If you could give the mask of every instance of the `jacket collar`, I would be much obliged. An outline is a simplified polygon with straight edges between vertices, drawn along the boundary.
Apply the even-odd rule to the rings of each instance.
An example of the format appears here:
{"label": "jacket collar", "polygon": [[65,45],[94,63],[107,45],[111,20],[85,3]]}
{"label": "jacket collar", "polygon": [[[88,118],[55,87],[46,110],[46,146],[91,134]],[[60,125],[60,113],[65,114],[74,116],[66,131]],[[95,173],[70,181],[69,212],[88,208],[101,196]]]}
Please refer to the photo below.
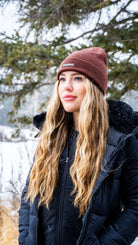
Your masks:
{"label": "jacket collar", "polygon": [[[109,108],[109,123],[111,128],[113,126],[116,130],[125,134],[128,134],[132,132],[138,124],[138,112],[133,111],[133,109],[126,103],[121,101],[113,100],[107,100]],[[46,117],[46,112],[41,113],[41,114],[34,116],[33,121],[34,124],[40,131],[42,127]]]}
{"label": "jacket collar", "polygon": [[128,134],[132,132],[138,124],[138,112],[134,111],[133,110],[127,103],[121,101],[113,100],[107,100],[109,107],[109,122],[110,126],[112,126],[117,130],[120,132],[125,133],[123,134]]}

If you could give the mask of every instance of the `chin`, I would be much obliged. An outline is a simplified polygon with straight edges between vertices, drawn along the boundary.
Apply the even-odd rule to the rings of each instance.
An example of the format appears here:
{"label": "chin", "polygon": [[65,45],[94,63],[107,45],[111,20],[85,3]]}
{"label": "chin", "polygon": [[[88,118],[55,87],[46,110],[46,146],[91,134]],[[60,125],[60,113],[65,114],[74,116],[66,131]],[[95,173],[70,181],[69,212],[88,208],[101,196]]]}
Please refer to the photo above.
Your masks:
{"label": "chin", "polygon": [[72,113],[80,111],[79,110],[75,108],[64,108],[65,111],[69,113]]}
{"label": "chin", "polygon": [[74,111],[69,109],[65,109],[64,108],[65,112],[69,113],[73,113]]}

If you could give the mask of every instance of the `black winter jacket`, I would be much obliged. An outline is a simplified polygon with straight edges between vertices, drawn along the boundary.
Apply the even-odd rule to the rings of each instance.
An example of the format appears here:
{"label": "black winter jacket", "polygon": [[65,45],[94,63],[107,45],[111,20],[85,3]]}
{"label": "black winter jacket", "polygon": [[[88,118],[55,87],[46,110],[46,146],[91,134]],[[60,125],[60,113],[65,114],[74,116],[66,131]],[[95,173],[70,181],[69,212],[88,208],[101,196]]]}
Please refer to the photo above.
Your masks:
{"label": "black winter jacket", "polygon": [[[78,213],[71,205],[72,201],[70,198],[69,194],[72,190],[70,178],[69,174],[65,181],[70,181],[69,190],[64,192],[64,202],[62,218],[59,223],[57,221],[57,210],[55,206],[55,202],[57,195],[55,190],[51,206],[51,216],[46,210],[42,212],[45,216],[49,225],[45,227],[47,239],[46,245],[126,245],[130,245],[138,234],[138,170],[138,119],[138,114],[132,110],[132,108],[125,103],[118,101],[108,101],[109,105],[109,112],[110,130],[106,150],[103,161],[102,168],[94,188],[89,206],[83,218],[81,219],[76,219]],[[28,179],[23,190],[20,209],[19,212],[19,245],[34,245],[41,244],[41,228],[39,224],[40,212],[40,208],[38,209],[39,196],[37,196],[33,204],[30,206],[29,202],[24,202],[24,196],[28,187]],[[40,129],[45,119],[45,113],[35,117],[34,120],[35,125]],[[67,225],[69,217],[75,218],[76,230],[79,228],[78,233],[73,234],[71,224]],[[65,157],[67,149],[66,146],[63,153],[63,158]],[[75,148],[75,143],[70,152],[72,155]],[[59,179],[59,182],[64,185],[63,179]],[[69,167],[72,163],[74,158],[72,158]],[[62,228],[60,233],[59,224]],[[63,167],[61,170],[61,177],[62,173]],[[76,136],[74,142],[75,142],[77,135]],[[58,194],[59,189],[57,189]],[[56,241],[61,238],[61,240]]]}

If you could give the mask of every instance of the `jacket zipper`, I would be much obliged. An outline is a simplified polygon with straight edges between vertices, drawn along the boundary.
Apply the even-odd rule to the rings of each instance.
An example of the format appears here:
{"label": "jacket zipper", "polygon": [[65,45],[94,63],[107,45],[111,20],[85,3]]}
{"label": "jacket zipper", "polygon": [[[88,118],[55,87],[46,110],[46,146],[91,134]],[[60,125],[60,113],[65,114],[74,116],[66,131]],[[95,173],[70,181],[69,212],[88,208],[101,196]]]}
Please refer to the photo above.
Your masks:
{"label": "jacket zipper", "polygon": [[61,182],[61,187],[59,191],[60,196],[59,199],[58,209],[56,210],[58,210],[57,217],[57,221],[56,226],[57,224],[56,233],[55,245],[62,245],[63,229],[63,216],[64,210],[63,212],[64,204],[64,199],[66,187],[66,184],[68,172],[68,166],[69,158],[67,155],[66,160],[66,162],[63,174],[63,178]]}

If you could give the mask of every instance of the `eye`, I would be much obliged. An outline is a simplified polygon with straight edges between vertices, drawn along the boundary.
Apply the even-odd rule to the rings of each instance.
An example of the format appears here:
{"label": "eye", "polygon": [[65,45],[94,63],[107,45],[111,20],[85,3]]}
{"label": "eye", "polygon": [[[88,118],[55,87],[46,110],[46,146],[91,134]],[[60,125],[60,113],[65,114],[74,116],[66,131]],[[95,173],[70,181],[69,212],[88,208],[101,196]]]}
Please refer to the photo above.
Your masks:
{"label": "eye", "polygon": [[82,77],[81,76],[77,76],[73,79],[77,81],[82,81]]}
{"label": "eye", "polygon": [[65,80],[65,78],[61,77],[59,79],[60,82],[64,82]]}

